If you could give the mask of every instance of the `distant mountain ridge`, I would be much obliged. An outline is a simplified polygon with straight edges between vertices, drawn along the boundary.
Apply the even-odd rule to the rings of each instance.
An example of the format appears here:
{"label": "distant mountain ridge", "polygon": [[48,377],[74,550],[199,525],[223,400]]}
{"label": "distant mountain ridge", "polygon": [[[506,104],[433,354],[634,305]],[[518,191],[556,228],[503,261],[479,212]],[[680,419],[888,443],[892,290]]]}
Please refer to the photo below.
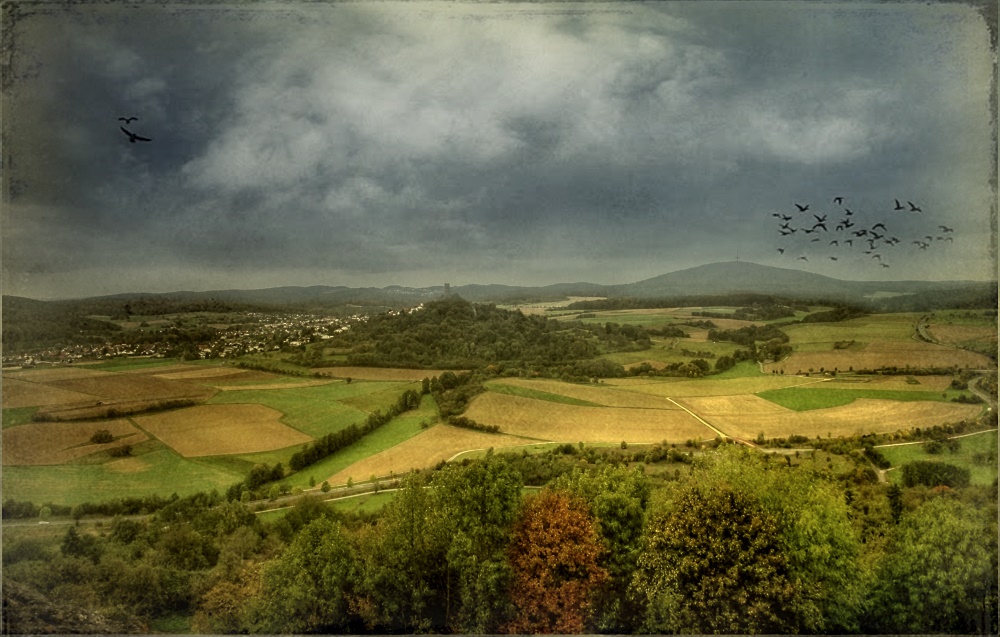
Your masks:
{"label": "distant mountain ridge", "polygon": [[[799,270],[767,266],[745,261],[733,261],[707,264],[676,271],[628,284],[606,285],[583,282],[554,284],[546,286],[515,286],[496,284],[477,284],[450,286],[451,293],[474,302],[521,302],[573,296],[659,298],[726,295],[740,293],[754,293],[785,297],[829,300],[860,303],[879,295],[887,297],[941,294],[961,297],[996,294],[996,281],[858,281],[842,280]],[[224,302],[313,308],[356,304],[371,305],[409,306],[443,297],[444,285],[419,288],[399,286],[352,288],[344,286],[312,285],[240,290],[182,291],[167,293],[128,293],[84,299],[90,301],[175,300],[211,300]]]}

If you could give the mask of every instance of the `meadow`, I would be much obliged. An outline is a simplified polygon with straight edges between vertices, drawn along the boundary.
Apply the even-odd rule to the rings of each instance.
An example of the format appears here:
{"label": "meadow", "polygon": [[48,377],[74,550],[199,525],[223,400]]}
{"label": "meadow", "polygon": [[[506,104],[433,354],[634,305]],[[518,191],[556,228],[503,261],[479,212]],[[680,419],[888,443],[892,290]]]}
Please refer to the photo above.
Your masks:
{"label": "meadow", "polygon": [[[998,476],[997,465],[995,460],[998,441],[997,430],[958,437],[959,447],[956,451],[945,450],[934,454],[927,452],[921,443],[898,444],[879,447],[881,454],[889,460],[895,469],[909,462],[928,460],[947,463],[970,469],[970,483],[974,485],[991,485]],[[886,475],[892,483],[902,484],[902,473],[892,468]],[[985,461],[990,457],[994,458],[992,462]]]}

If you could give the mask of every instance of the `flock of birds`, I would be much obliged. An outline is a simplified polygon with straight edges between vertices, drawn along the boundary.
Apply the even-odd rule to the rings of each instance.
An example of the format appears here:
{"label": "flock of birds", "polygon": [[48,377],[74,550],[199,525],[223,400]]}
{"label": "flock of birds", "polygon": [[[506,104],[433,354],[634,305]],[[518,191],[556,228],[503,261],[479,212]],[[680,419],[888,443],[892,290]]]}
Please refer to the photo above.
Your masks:
{"label": "flock of birds", "polygon": [[[123,126],[119,126],[121,131],[128,136],[128,140],[130,143],[134,143],[138,141],[147,142],[153,141],[152,139],[142,136],[130,131]],[[123,122],[127,125],[134,121],[140,119],[134,115],[130,117],[119,117],[118,120]]]}
{"label": "flock of birds", "polygon": [[849,254],[859,254],[882,268],[890,268],[889,257],[897,245],[904,244],[914,250],[925,251],[937,243],[953,241],[953,228],[938,224],[936,234],[928,234],[915,239],[900,239],[892,229],[891,215],[919,215],[924,212],[920,206],[910,201],[895,199],[890,216],[873,223],[862,221],[863,217],[844,204],[844,197],[838,196],[832,199],[832,203],[842,207],[841,214],[832,217],[827,213],[818,213],[812,210],[809,204],[794,203],[795,210],[788,214],[784,212],[775,212],[770,215],[778,220],[778,233],[781,244],[777,249],[778,254],[790,256],[797,254],[796,260],[808,262],[810,255],[816,258],[817,249],[823,248],[819,255],[830,261],[836,262]]}

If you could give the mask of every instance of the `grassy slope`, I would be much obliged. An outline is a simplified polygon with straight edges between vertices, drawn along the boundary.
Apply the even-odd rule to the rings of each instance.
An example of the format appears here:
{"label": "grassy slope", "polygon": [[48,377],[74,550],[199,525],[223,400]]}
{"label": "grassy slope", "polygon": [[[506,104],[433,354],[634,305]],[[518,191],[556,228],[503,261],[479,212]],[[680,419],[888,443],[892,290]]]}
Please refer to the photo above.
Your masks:
{"label": "grassy slope", "polygon": [[436,403],[431,396],[424,396],[419,408],[400,415],[360,440],[323,460],[308,467],[287,478],[285,482],[291,486],[308,487],[310,476],[318,482],[342,470],[363,459],[399,444],[415,436],[423,431],[422,422],[436,422],[438,415]]}
{"label": "grassy slope", "polygon": [[896,469],[889,472],[888,477],[892,483],[902,484],[902,472],[897,469],[904,464],[920,460],[928,460],[942,462],[968,468],[971,474],[971,485],[990,485],[998,476],[997,465],[978,464],[973,459],[974,454],[988,452],[997,448],[998,440],[996,430],[972,436],[960,438],[960,449],[954,453],[946,451],[936,454],[928,454],[920,443],[906,445],[883,447],[879,449]]}
{"label": "grassy slope", "polygon": [[[235,391],[220,392],[208,402],[212,404],[229,404],[242,403],[266,405],[284,413],[282,422],[314,437],[318,437],[345,428],[351,424],[363,422],[370,410],[385,409],[397,400],[400,394],[405,390],[419,387],[419,383],[402,382],[358,381],[350,384],[338,383],[301,388]],[[344,403],[349,399],[363,409]]]}
{"label": "grassy slope", "polygon": [[139,497],[156,494],[166,497],[175,492],[181,496],[214,489],[223,491],[244,476],[207,464],[189,461],[159,443],[154,443],[152,451],[122,461],[99,464],[76,464],[56,466],[31,466],[3,467],[3,497],[40,503],[50,502],[58,504],[71,505],[89,501],[94,502],[124,497]]}
{"label": "grassy slope", "polygon": [[11,408],[2,410],[2,429],[6,428],[31,423],[33,414],[38,410],[38,407],[24,407],[22,408]]}

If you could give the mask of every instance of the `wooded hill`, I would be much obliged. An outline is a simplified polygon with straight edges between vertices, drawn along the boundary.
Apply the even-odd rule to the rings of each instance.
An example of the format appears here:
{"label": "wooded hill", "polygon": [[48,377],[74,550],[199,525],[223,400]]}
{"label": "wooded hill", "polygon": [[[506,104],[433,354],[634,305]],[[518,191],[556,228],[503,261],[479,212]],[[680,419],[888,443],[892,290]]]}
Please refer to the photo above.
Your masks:
{"label": "wooded hill", "polygon": [[327,341],[328,346],[349,349],[348,364],[369,366],[466,369],[494,365],[508,365],[545,367],[592,359],[602,353],[648,349],[652,345],[648,335],[642,327],[611,324],[601,326],[559,321],[499,308],[491,304],[473,304],[459,297],[427,303],[422,309],[374,315],[366,322]]}

